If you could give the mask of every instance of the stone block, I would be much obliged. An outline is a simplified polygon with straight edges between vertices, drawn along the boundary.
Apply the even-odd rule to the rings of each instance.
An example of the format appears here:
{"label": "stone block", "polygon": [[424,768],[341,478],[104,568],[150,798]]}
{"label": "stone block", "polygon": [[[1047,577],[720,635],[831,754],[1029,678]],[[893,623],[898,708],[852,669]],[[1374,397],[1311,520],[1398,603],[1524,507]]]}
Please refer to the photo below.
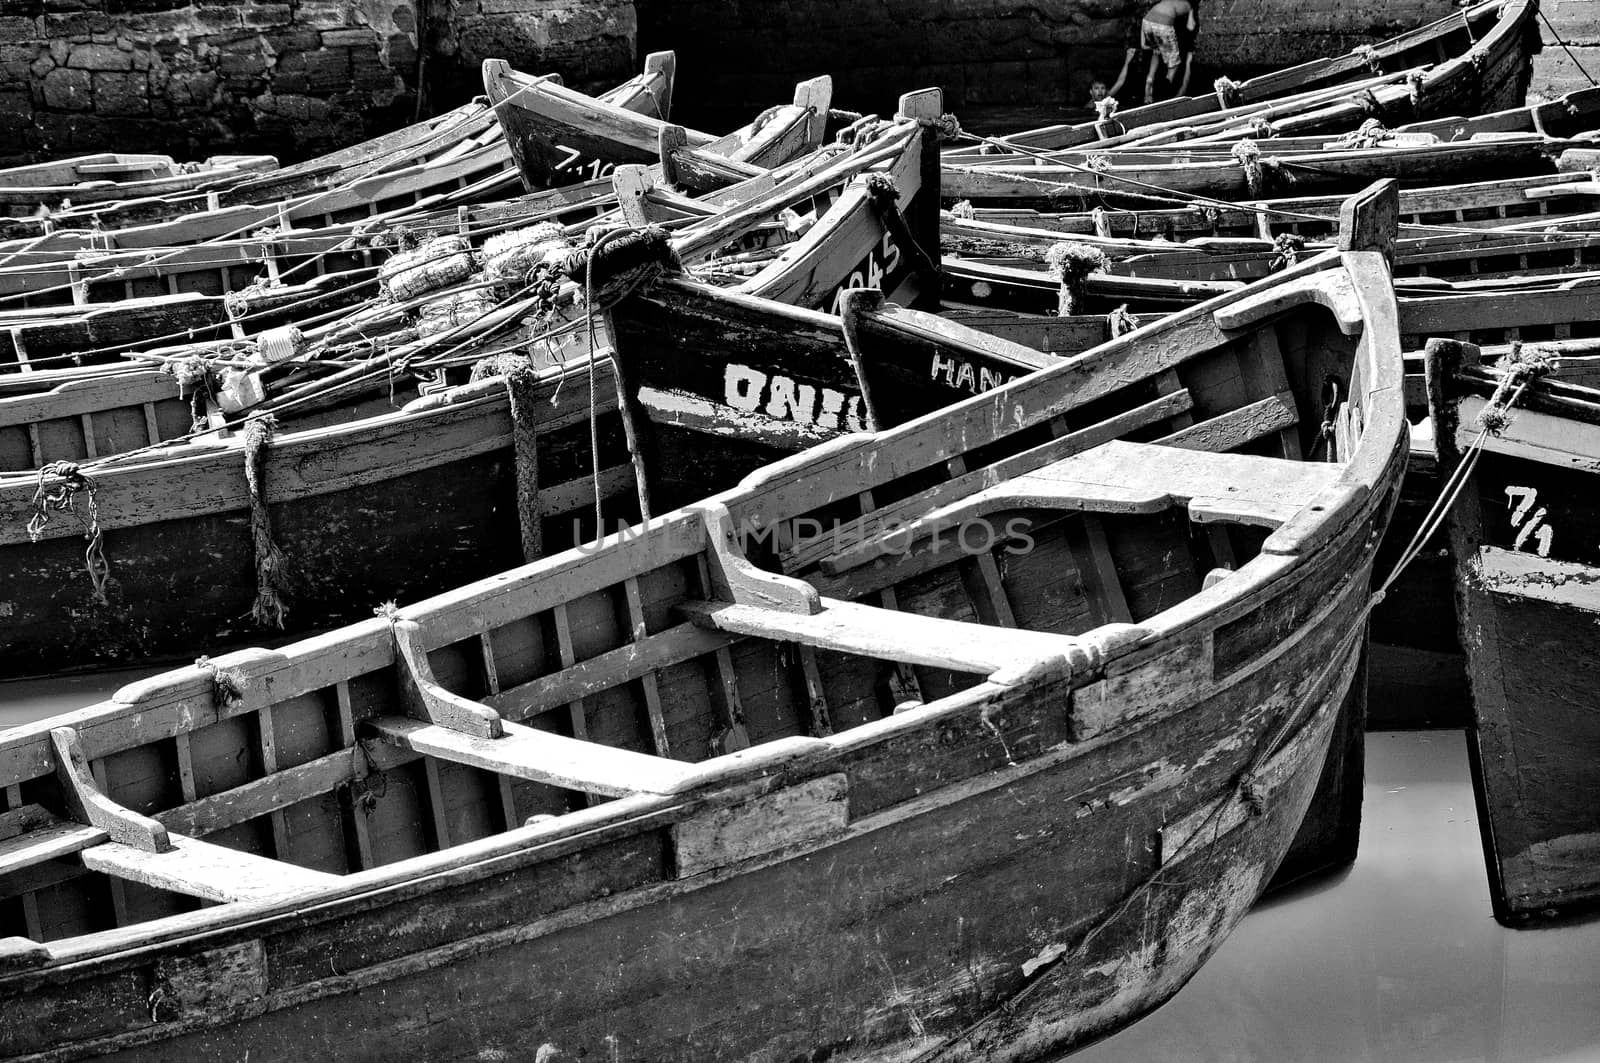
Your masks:
{"label": "stone block", "polygon": [[357,48],[375,44],[378,36],[371,27],[361,26],[349,28],[321,31],[321,42],[326,47],[338,47]]}
{"label": "stone block", "polygon": [[149,109],[148,94],[148,80],[143,73],[96,72],[93,79],[94,107],[98,114],[113,116],[137,115],[147,113]]}
{"label": "stone block", "polygon": [[240,23],[243,27],[260,29],[292,27],[295,22],[293,10],[289,4],[251,3],[240,12]]}
{"label": "stone block", "polygon": [[30,93],[26,88],[16,88],[0,91],[0,115],[32,115],[34,109]]}
{"label": "stone block", "polygon": [[351,76],[349,51],[344,49],[326,49],[321,51],[306,53],[304,71],[313,93],[322,94],[348,89]]}
{"label": "stone block", "polygon": [[257,77],[266,73],[267,67],[266,57],[258,52],[223,52],[218,56],[216,67],[219,74],[230,80],[239,80]]}
{"label": "stone block", "polygon": [[126,71],[131,69],[132,63],[131,55],[112,44],[82,44],[72,49],[67,62],[67,67],[97,71]]}
{"label": "stone block", "polygon": [[0,15],[0,40],[15,41],[23,41],[38,38],[40,29],[34,18],[15,15]]}
{"label": "stone block", "polygon": [[43,103],[48,109],[64,111],[88,111],[91,107],[91,74],[86,70],[58,68],[48,73],[42,82]]}
{"label": "stone block", "polygon": [[174,72],[170,77],[166,89],[166,96],[174,105],[181,108],[202,105],[209,105],[220,82],[216,74],[207,71]]}
{"label": "stone block", "polygon": [[47,51],[34,61],[29,68],[32,77],[41,79],[57,66]]}

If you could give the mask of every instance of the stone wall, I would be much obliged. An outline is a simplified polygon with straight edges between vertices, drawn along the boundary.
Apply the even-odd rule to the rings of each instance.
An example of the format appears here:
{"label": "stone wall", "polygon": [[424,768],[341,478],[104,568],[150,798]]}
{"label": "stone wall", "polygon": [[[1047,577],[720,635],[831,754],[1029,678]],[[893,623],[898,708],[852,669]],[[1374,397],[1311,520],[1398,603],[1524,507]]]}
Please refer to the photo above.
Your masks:
{"label": "stone wall", "polygon": [[1535,61],[1530,91],[1552,97],[1592,85],[1591,78],[1600,79],[1600,0],[1542,0],[1541,9],[1550,23],[1543,27],[1545,50]]}
{"label": "stone wall", "polygon": [[429,108],[444,108],[479,92],[477,66],[485,56],[504,57],[530,69],[559,69],[574,83],[596,88],[629,77],[634,51],[633,6],[628,0],[286,0],[279,2],[209,0],[7,0],[0,13],[0,158],[15,159],[108,150],[165,152],[188,158],[228,152],[268,152],[288,160],[325,151],[413,120],[417,110],[419,14],[427,59],[422,70]]}
{"label": "stone wall", "polygon": [[[1024,105],[1040,108],[1011,124],[1034,124],[1085,101],[1090,81],[1117,76],[1127,31],[1151,0],[269,0],[3,0],[0,4],[0,162],[105,149],[161,151],[189,158],[224,152],[268,151],[285,159],[304,157],[410,121],[417,112],[419,73],[425,111],[433,113],[479,93],[478,63],[499,56],[526,70],[560,72],[574,87],[597,90],[628,76],[643,53],[670,47],[679,53],[676,107],[679,120],[717,130],[732,128],[766,105],[788,99],[797,80],[832,73],[839,107],[886,112],[900,92],[935,84],[945,89],[948,107],[960,115]],[[1206,86],[1219,72],[1238,77],[1374,41],[1452,11],[1455,0],[1202,0],[1195,86]],[[1543,0],[1551,22],[1589,71],[1600,77],[1600,0]],[[1552,95],[1589,84],[1547,29],[1547,49],[1535,66],[1534,89]]]}

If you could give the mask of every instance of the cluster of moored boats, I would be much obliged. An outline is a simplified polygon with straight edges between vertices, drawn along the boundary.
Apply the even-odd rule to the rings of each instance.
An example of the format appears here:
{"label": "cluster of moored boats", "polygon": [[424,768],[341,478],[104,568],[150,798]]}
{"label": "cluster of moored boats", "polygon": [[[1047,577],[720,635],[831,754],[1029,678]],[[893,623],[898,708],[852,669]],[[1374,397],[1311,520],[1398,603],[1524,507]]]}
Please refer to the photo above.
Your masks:
{"label": "cluster of moored boats", "polygon": [[0,732],[0,1058],[297,1058],[312,1044],[346,1058],[464,1058],[1023,1060],[1076,1047],[1134,1020],[1178,991],[1269,884],[1350,860],[1357,836],[1369,631],[1423,673],[1459,627],[1474,709],[1474,764],[1497,916],[1510,924],[1578,910],[1600,898],[1600,816],[1596,815],[1600,421],[1600,90],[1527,101],[1537,0],[1488,0],[1382,44],[1186,97],[1001,137],[966,134],[934,88],[903,95],[893,116],[841,111],[824,76],[722,137],[671,124],[672,54],[598,98],[489,61],[483,100],[307,163],[108,154],[0,171],[0,679],[193,659],[81,711]]}

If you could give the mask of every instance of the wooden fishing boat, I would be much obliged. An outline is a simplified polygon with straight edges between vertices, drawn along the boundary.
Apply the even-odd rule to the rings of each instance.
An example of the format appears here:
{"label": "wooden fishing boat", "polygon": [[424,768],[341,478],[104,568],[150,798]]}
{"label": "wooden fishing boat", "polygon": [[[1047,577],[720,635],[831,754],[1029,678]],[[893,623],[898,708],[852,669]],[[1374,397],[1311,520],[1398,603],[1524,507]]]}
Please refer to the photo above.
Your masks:
{"label": "wooden fishing boat", "polygon": [[8,214],[29,213],[74,196],[83,201],[176,193],[210,185],[224,186],[242,179],[242,175],[274,170],[279,166],[276,157],[264,155],[218,156],[199,163],[180,163],[165,155],[101,153],[42,163],[12,167],[0,173],[0,209]]}
{"label": "wooden fishing boat", "polygon": [[[1534,296],[1490,293],[1454,298],[1458,312],[1438,334],[1480,340],[1437,339],[1427,345],[1428,398],[1449,511],[1445,523],[1455,563],[1454,589],[1474,715],[1469,734],[1486,860],[1496,917],[1510,927],[1590,911],[1600,899],[1600,823],[1592,800],[1600,735],[1594,727],[1595,563],[1592,475],[1600,455],[1596,440],[1600,394],[1593,366],[1599,288],[1592,286]],[[1524,347],[1522,340],[1553,332],[1547,319],[1559,315],[1572,337]]]}
{"label": "wooden fishing boat", "polygon": [[[1493,0],[1460,11],[1376,45],[1359,48],[1344,56],[1320,59],[1237,83],[1220,79],[1215,94],[1184,97],[1126,109],[1118,108],[1105,120],[1050,126],[1001,137],[1004,143],[1027,150],[1056,150],[1116,137],[1149,136],[1180,127],[1194,130],[1210,116],[1248,120],[1252,113],[1266,120],[1283,121],[1286,114],[1260,105],[1293,94],[1301,97],[1288,112],[1318,113],[1325,122],[1353,127],[1366,117],[1398,114],[1419,119],[1478,113],[1522,105],[1531,76],[1531,58],[1541,50],[1538,0]],[[1390,91],[1389,78],[1398,76],[1404,92]],[[977,148],[961,151],[963,155],[976,154]]]}
{"label": "wooden fishing boat", "polygon": [[[1269,241],[1287,233],[1310,240],[1327,238],[1336,232],[1338,211],[1345,196],[1300,197],[1255,200],[1237,204],[1197,202],[1182,206],[1076,211],[1047,211],[1010,207],[976,207],[961,203],[951,213],[960,220],[1108,239],[1189,241],[1198,238],[1258,238]],[[1427,227],[1473,228],[1554,227],[1594,224],[1600,186],[1588,172],[1569,172],[1400,190],[1399,197],[1399,233],[1404,238],[1438,231]]]}
{"label": "wooden fishing boat", "polygon": [[[422,379],[512,352],[533,355],[536,380],[518,403],[522,418],[513,431],[506,381],[499,378],[421,400],[409,410],[284,433],[269,441],[249,432],[165,447],[167,428],[149,395],[63,392],[47,403],[21,394],[4,440],[6,468],[36,470],[0,475],[0,562],[8,573],[8,612],[0,618],[0,670],[11,675],[174,657],[203,642],[236,641],[253,631],[252,602],[288,598],[293,605],[283,630],[304,633],[363,615],[381,600],[415,598],[570,544],[593,534],[596,498],[606,516],[637,516],[632,474],[605,367],[590,368],[584,314],[570,312],[571,285],[560,302],[539,291],[463,317],[444,331],[365,354],[340,371],[380,392],[395,365]],[[738,288],[826,308],[870,274],[909,301],[937,293],[915,248],[936,240],[938,91],[906,96],[899,119],[831,161],[804,166],[728,211],[678,232],[670,248],[680,261],[701,260],[785,211],[820,212],[813,226]],[[80,526],[56,508],[31,543],[27,526],[49,494],[76,486],[77,510],[97,528],[96,549],[110,566],[108,581],[97,560],[86,568]],[[332,336],[360,351],[363,328],[347,319]],[[285,573],[286,585],[262,596],[270,571]],[[272,551],[255,533],[264,521],[271,526]],[[244,475],[258,463],[272,470],[269,479]],[[421,298],[444,305],[455,297],[443,291]],[[56,460],[74,463],[71,471],[44,468]],[[130,445],[146,452],[116,457]],[[282,556],[282,568],[261,559]]]}
{"label": "wooden fishing boat", "polygon": [[[215,217],[231,208],[268,205],[308,221],[334,224],[430,201],[479,202],[507,196],[516,183],[515,168],[493,110],[478,100],[435,118],[277,171],[268,176],[186,194],[77,198],[68,210],[52,207],[52,216],[38,233],[14,233],[19,237],[40,238],[59,228],[116,229],[185,219],[187,232],[203,232],[219,223],[233,226],[232,233],[248,232],[260,224],[251,210],[222,214],[220,223],[188,217],[201,212]],[[590,102],[657,112],[662,100],[670,100],[673,64],[670,52],[647,56],[645,71]]]}
{"label": "wooden fishing boat", "polygon": [[[301,1055],[308,1037],[351,1058],[382,1058],[393,1030],[419,1055],[515,1051],[669,1059],[1023,1060],[1075,1046],[1133,1020],[1175,992],[1235,925],[1283,856],[1315,786],[1338,704],[1358,664],[1370,553],[1396,487],[1404,441],[1394,309],[1381,251],[1350,251],[1165,326],[1171,345],[1110,347],[887,433],[852,437],[764,470],[734,490],[595,543],[307,642],[221,657],[123,689],[111,703],[0,735],[8,905],[0,1053],[119,1053],[130,1060],[196,1052],[270,1059]],[[1177,372],[1262,347],[1270,333],[1286,339],[1285,393],[1311,446],[1327,372],[1351,381],[1334,463],[1117,440],[1138,417],[1168,418],[1133,383],[1163,376],[1145,352],[1159,349]],[[971,518],[1027,517],[1033,550],[938,549],[934,520],[954,504]],[[751,532],[899,513],[910,550],[886,566],[870,519],[846,549]],[[1068,542],[1087,510],[1107,534],[1095,578],[1062,582]],[[1252,398],[1193,378],[1180,391],[1206,423]],[[1001,577],[968,599],[960,570],[986,555]],[[1225,538],[1239,567],[1212,581],[1201,577]],[[1111,486],[1094,463],[1141,470],[1142,483]],[[416,1022],[448,977],[452,1005]]]}
{"label": "wooden fishing boat", "polygon": [[1223,155],[1209,152],[1185,154],[1178,149],[1113,154],[1082,152],[1053,161],[993,166],[947,159],[941,181],[945,198],[973,204],[1087,210],[1107,204],[1139,209],[1153,199],[1165,206],[1195,196],[1237,201],[1259,199],[1288,192],[1349,193],[1371,181],[1393,176],[1410,188],[1461,180],[1487,172],[1506,177],[1557,173],[1559,155],[1582,142],[1534,134],[1508,134],[1472,141],[1365,147],[1276,154],[1271,141],[1242,140]]}
{"label": "wooden fishing boat", "polygon": [[822,142],[831,99],[831,78],[824,76],[799,84],[792,104],[774,109],[740,130],[721,138],[668,125],[665,114],[611,106],[571,91],[552,80],[521,74],[502,59],[484,61],[482,72],[485,91],[496,112],[527,189],[535,189],[606,176],[620,163],[652,163],[658,161],[668,146],[663,134],[727,160],[715,176],[719,184],[744,178],[813,149]]}

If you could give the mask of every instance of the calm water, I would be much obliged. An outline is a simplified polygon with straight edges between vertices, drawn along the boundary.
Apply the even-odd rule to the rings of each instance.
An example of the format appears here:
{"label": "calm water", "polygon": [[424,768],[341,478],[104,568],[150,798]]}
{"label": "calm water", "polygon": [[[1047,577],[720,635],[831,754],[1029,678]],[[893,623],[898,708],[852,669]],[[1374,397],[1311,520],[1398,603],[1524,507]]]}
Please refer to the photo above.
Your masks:
{"label": "calm water", "polygon": [[[1074,1063],[1591,1063],[1600,1062],[1600,921],[1548,930],[1506,931],[1492,920],[1463,738],[1459,730],[1368,735],[1364,820],[1359,858],[1348,872],[1263,905],[1249,915],[1216,955],[1172,1002],[1128,1030],[1072,1057]],[[143,673],[129,673],[0,685],[0,727],[91,703]]]}

